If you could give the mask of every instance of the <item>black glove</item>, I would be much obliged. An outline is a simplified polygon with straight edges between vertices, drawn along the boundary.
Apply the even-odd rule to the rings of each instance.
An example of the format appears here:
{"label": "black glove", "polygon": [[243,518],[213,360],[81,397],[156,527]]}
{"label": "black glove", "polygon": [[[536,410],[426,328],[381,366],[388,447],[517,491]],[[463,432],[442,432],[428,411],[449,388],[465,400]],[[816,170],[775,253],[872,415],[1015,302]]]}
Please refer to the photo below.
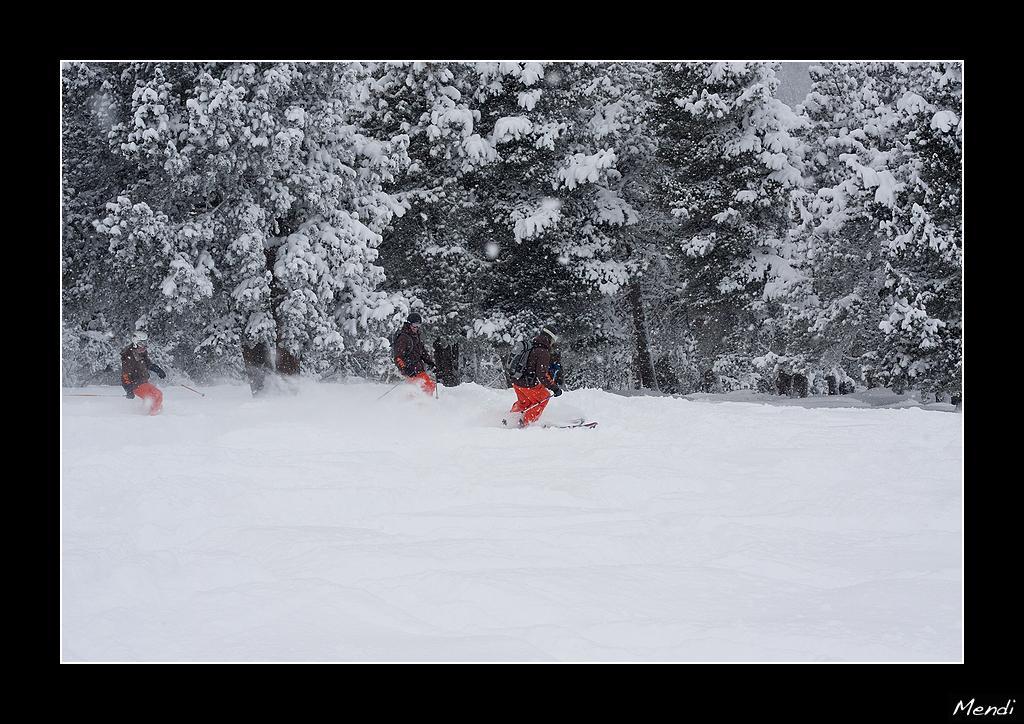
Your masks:
{"label": "black glove", "polygon": [[126,395],[127,399],[134,399],[135,395],[133,391],[131,390],[127,390]]}
{"label": "black glove", "polygon": [[164,379],[166,376],[166,372],[161,369],[157,370],[157,372],[160,379]]}
{"label": "black glove", "polygon": [[559,396],[563,393],[561,388],[556,386],[552,391],[552,395],[555,397]]}

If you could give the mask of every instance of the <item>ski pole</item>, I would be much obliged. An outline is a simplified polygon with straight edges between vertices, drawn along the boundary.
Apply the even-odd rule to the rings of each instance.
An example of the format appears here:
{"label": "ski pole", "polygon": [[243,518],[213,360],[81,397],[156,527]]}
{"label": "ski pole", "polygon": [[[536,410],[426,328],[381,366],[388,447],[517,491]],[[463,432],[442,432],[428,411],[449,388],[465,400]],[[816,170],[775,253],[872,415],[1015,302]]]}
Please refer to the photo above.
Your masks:
{"label": "ski pole", "polygon": [[518,412],[524,413],[533,407],[538,405],[551,399],[555,395],[549,395],[541,400],[532,404],[526,408]]}
{"label": "ski pole", "polygon": [[[516,411],[514,409],[510,411],[510,414],[519,414],[521,417],[520,424],[522,424],[522,417],[527,411],[540,404],[550,399],[554,395],[548,395],[547,397],[541,400],[536,402],[521,410]],[[507,418],[502,422],[506,423]]]}
{"label": "ski pole", "polygon": [[388,390],[376,399],[376,401],[378,401],[395,389],[395,388],[401,384],[401,381],[399,381]]}
{"label": "ski pole", "polygon": [[493,387],[496,381],[498,381],[501,376],[505,376],[507,380],[507,374],[503,371],[499,371],[496,375],[492,376],[487,383],[486,387]]}
{"label": "ski pole", "polygon": [[201,396],[201,397],[205,397],[205,394],[198,391],[193,388],[189,387],[188,385],[180,384],[178,385],[182,387],[183,387]]}

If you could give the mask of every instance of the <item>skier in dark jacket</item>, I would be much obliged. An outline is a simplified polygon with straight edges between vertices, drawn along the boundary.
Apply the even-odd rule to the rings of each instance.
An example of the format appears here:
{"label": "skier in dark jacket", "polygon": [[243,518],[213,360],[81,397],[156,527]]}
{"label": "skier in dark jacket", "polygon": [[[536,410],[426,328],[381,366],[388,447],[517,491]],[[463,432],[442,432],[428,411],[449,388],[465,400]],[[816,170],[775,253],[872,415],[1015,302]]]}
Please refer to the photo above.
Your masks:
{"label": "skier in dark jacket", "polygon": [[408,382],[418,384],[425,393],[432,396],[436,388],[436,382],[425,372],[425,365],[435,368],[435,362],[427,350],[421,338],[419,329],[422,322],[422,316],[414,311],[409,316],[396,337],[393,352],[395,364],[406,378]]}
{"label": "skier in dark jacket", "polygon": [[557,337],[552,331],[545,327],[533,340],[533,346],[527,358],[526,368],[522,375],[513,381],[513,388],[517,395],[517,399],[510,411],[522,413],[518,426],[524,427],[534,422],[539,418],[546,406],[550,397],[562,395],[562,391],[550,373],[551,357],[550,350]]}
{"label": "skier in dark jacket", "polygon": [[121,362],[121,382],[128,398],[132,399],[138,396],[146,402],[150,415],[157,415],[162,410],[162,393],[156,386],[149,382],[149,372],[154,370],[161,379],[166,377],[165,371],[150,360],[145,344],[148,336],[143,332],[135,332],[132,337],[132,342],[120,352]]}

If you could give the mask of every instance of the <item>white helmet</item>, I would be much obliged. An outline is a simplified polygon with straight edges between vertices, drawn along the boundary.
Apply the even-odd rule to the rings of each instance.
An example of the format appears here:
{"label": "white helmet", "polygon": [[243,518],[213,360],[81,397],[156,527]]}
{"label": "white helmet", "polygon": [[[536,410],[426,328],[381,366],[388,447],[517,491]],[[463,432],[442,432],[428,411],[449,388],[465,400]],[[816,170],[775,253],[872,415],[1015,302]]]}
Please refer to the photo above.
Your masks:
{"label": "white helmet", "polygon": [[146,342],[148,339],[148,334],[144,331],[138,330],[133,332],[131,338],[132,342],[138,344]]}

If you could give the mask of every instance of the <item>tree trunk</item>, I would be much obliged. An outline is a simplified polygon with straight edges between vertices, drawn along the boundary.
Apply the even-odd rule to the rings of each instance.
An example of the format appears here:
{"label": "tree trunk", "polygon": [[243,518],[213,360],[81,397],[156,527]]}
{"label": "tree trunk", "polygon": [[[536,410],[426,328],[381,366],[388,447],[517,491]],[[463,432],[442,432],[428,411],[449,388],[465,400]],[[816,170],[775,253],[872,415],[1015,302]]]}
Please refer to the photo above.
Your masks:
{"label": "tree trunk", "polygon": [[642,301],[639,280],[634,278],[629,285],[628,297],[634,328],[634,366],[637,372],[636,376],[642,388],[658,390],[656,377],[650,353],[646,321]]}
{"label": "tree trunk", "polygon": [[281,331],[280,333],[281,321],[278,314],[280,304],[284,296],[284,292],[281,288],[274,274],[274,265],[276,258],[276,249],[265,249],[266,266],[272,277],[271,282],[271,310],[277,326],[278,342],[275,347],[274,367],[279,374],[286,375],[297,375],[300,370],[300,360],[298,356],[292,353],[280,345]]}
{"label": "tree trunk", "polygon": [[268,372],[289,375],[297,374],[300,370],[300,360],[278,344],[280,336],[280,321],[278,317],[278,309],[284,294],[274,274],[274,267],[276,259],[276,249],[268,248],[264,249],[266,269],[271,273],[271,290],[270,311],[277,324],[277,338],[271,343],[260,342],[251,345],[243,343],[241,350],[246,373],[252,394],[256,395],[263,390]]}
{"label": "tree trunk", "polygon": [[286,375],[295,375],[299,373],[300,369],[300,362],[298,357],[281,347],[277,347],[276,362],[276,369],[279,374]]}
{"label": "tree trunk", "polygon": [[458,367],[459,355],[459,342],[453,342],[449,343],[438,339],[434,345],[434,356],[436,364],[436,378],[446,387],[454,387],[460,383],[460,376]]}
{"label": "tree trunk", "polygon": [[660,390],[671,394],[679,394],[681,391],[681,384],[673,368],[667,355],[661,357],[655,365],[655,370]]}
{"label": "tree trunk", "polygon": [[794,374],[792,380],[792,386],[794,395],[798,397],[804,398],[808,396],[809,392],[809,381],[806,375],[802,374]]}

